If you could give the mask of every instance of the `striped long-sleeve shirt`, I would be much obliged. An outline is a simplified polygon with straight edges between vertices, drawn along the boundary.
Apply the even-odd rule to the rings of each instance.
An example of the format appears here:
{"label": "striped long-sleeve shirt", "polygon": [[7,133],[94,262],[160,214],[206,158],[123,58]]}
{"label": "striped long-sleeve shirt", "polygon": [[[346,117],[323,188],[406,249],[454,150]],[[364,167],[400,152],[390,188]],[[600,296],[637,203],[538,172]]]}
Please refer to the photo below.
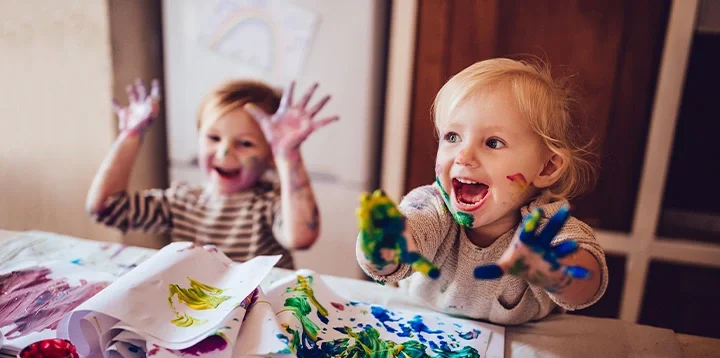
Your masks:
{"label": "striped long-sleeve shirt", "polygon": [[259,182],[253,189],[226,196],[218,196],[212,193],[209,187],[191,185],[184,183],[173,183],[169,189],[151,189],[131,193],[121,192],[108,198],[102,211],[93,216],[99,223],[119,229],[124,232],[131,230],[138,230],[157,233],[170,233],[172,241],[191,241],[201,245],[212,244],[234,261],[243,262],[259,255],[283,255],[276,267],[295,269],[292,255],[276,239],[282,232],[279,186],[268,182]]}

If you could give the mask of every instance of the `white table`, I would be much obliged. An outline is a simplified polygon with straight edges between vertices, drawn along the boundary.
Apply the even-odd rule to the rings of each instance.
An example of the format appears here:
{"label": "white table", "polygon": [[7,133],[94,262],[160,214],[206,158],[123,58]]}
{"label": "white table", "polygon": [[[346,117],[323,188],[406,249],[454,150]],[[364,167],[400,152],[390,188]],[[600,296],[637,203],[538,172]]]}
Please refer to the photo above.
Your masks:
{"label": "white table", "polygon": [[[519,326],[506,328],[505,353],[508,357],[680,357],[720,357],[720,340],[702,337],[675,334],[670,330],[629,323],[614,319],[606,319],[564,314],[556,314],[541,321]],[[324,279],[334,290],[347,298],[386,306],[397,309],[428,310],[421,303],[405,295],[399,289],[389,286],[383,286],[367,281],[324,275]],[[273,281],[293,273],[293,271],[281,269],[274,269],[261,285],[266,287]],[[0,245],[20,233],[0,230]],[[79,240],[65,237],[53,238],[53,246],[64,245]],[[95,241],[80,240],[85,245],[96,245],[98,249],[108,243]],[[138,253],[151,254],[155,250],[134,248]],[[0,253],[0,259],[4,256]]]}

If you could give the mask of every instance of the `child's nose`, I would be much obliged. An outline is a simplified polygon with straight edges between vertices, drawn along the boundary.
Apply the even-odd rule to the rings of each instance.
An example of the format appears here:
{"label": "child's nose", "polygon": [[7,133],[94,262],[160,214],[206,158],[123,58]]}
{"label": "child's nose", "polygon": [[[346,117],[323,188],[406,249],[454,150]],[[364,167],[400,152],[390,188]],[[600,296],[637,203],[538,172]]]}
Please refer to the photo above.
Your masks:
{"label": "child's nose", "polygon": [[230,147],[228,144],[222,143],[218,146],[215,156],[217,159],[221,159],[226,157],[230,155]]}
{"label": "child's nose", "polygon": [[468,148],[464,148],[456,155],[455,162],[456,164],[471,167],[476,167],[480,164],[473,150],[469,150]]}

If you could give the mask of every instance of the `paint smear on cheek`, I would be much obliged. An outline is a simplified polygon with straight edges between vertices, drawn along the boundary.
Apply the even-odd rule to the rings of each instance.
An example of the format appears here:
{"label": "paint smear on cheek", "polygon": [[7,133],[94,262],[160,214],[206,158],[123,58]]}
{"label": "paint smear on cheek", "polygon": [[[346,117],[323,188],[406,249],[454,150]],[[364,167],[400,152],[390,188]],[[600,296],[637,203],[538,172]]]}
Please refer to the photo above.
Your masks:
{"label": "paint smear on cheek", "polygon": [[511,175],[507,176],[507,179],[511,181],[516,189],[522,192],[524,192],[529,186],[529,184],[526,179],[522,173],[518,173]]}
{"label": "paint smear on cheek", "polygon": [[46,276],[52,273],[50,269],[42,267],[32,267],[27,269],[13,272],[0,276],[0,328],[14,323],[16,325],[14,329],[6,333],[6,337],[11,339],[18,338],[33,332],[39,332],[45,329],[56,329],[58,321],[65,315],[109,285],[109,281],[90,284],[83,280],[76,286],[72,286],[64,279],[51,279]]}
{"label": "paint smear on cheek", "polygon": [[440,164],[436,164],[435,168],[435,172],[438,177],[442,171],[442,166]]}

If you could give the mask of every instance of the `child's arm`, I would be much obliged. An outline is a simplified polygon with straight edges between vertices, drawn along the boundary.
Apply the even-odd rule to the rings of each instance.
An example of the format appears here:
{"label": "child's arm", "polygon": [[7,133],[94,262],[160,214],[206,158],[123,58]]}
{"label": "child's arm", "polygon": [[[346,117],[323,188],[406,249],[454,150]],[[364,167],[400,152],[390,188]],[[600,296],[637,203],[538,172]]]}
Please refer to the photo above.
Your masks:
{"label": "child's arm", "polygon": [[95,176],[88,193],[86,201],[86,208],[91,214],[96,214],[104,210],[106,201],[111,195],[124,192],[127,188],[132,168],[138,154],[142,140],[142,136],[158,113],[159,104],[159,84],[157,80],[153,82],[150,96],[147,96],[144,85],[138,80],[136,86],[128,86],[127,90],[130,103],[128,107],[122,108],[114,102],[115,110],[118,116],[120,128],[120,134],[102,163]]}
{"label": "child's arm", "polygon": [[319,234],[320,220],[319,213],[308,175],[301,157],[300,146],[305,139],[314,131],[340,118],[334,116],[318,120],[312,119],[329,100],[331,96],[327,96],[311,108],[307,108],[310,99],[318,84],[313,85],[301,100],[294,104],[292,100],[294,85],[293,81],[283,94],[277,113],[271,116],[250,102],[244,107],[259,123],[268,141],[271,146],[281,183],[281,211],[282,235],[278,239],[283,246],[290,249],[307,249],[317,240]]}
{"label": "child's arm", "polygon": [[523,278],[533,285],[542,287],[564,306],[584,306],[597,297],[602,285],[602,277],[605,272],[597,258],[587,250],[579,248],[578,243],[574,240],[567,240],[555,245],[550,245],[569,217],[569,210],[568,206],[563,206],[557,213],[550,218],[546,226],[540,233],[536,232],[542,212],[537,208],[525,218],[517,235],[503,255],[496,264],[481,266],[476,268],[474,274],[477,279],[497,279],[505,273]]}

